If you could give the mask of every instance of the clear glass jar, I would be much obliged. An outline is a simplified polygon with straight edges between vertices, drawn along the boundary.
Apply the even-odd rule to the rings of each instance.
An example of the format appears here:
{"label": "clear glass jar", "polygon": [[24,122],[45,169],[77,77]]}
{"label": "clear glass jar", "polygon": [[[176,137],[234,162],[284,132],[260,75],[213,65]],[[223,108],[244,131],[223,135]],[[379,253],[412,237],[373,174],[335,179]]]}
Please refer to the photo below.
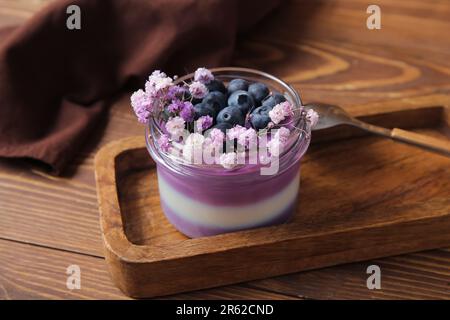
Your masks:
{"label": "clear glass jar", "polygon": [[[148,125],[146,135],[147,147],[151,156],[156,162],[161,205],[166,217],[180,232],[192,238],[213,235],[240,230],[285,223],[293,214],[297,206],[300,176],[300,160],[309,146],[311,129],[307,122],[297,123],[295,133],[291,135],[291,141],[280,155],[277,174],[261,175],[261,164],[249,164],[241,165],[231,170],[227,170],[218,165],[194,164],[187,164],[177,160],[161,150],[156,142],[163,131],[156,120],[151,119]],[[235,78],[239,78],[254,82],[264,82],[272,92],[280,92],[289,100],[294,107],[301,107],[301,101],[297,92],[290,86],[281,80],[269,74],[247,68],[217,68],[211,70],[216,78],[226,83]],[[191,79],[193,73],[177,79],[177,83]]]}

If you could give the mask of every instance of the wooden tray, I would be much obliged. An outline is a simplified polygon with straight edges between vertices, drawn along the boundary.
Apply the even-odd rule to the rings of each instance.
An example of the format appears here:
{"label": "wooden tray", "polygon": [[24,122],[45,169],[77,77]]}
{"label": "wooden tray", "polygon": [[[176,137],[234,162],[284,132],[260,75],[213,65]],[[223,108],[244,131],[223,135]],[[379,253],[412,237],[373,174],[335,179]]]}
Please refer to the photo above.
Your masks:
{"label": "wooden tray", "polygon": [[[344,127],[313,134],[313,143],[303,161],[299,206],[297,214],[291,222],[283,225],[190,240],[175,230],[165,218],[160,207],[155,166],[147,152],[143,137],[134,137],[114,142],[104,147],[96,156],[95,165],[101,224],[107,262],[114,282],[128,295],[135,297],[152,297],[252,280],[310,269],[440,247],[450,245],[450,159],[374,136],[345,139],[349,137],[360,136],[364,133],[351,128]],[[449,97],[442,94],[422,97],[378,103],[347,109],[353,114],[372,123],[393,127],[407,128],[418,127],[425,133],[449,139]]]}

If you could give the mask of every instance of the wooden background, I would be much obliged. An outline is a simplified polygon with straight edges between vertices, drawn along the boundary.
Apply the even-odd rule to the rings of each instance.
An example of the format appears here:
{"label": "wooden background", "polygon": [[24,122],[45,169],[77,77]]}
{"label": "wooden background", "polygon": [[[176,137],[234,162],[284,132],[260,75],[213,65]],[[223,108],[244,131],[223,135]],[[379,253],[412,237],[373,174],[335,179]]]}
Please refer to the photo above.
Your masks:
{"label": "wooden background", "polygon": [[[285,79],[299,89],[305,102],[316,100],[340,104],[344,107],[389,99],[411,97],[431,93],[447,93],[450,88],[450,4],[449,0],[423,1],[367,1],[357,0],[325,1],[300,1],[288,1],[256,30],[239,39],[233,64],[262,69]],[[126,298],[110,281],[103,257],[93,170],[93,158],[98,147],[118,138],[142,134],[142,127],[137,125],[128,103],[126,96],[114,105],[104,132],[94,139],[93,143],[80,152],[64,177],[49,176],[38,165],[22,160],[0,160],[0,299],[64,298],[83,299],[95,298],[118,299]],[[450,249],[436,250],[340,266],[225,287],[177,295],[169,298],[204,298],[341,299],[404,298],[411,299],[450,299]],[[25,20],[50,0],[0,0],[0,26],[16,24]],[[369,4],[379,4],[382,11],[382,29],[370,31],[366,27],[366,9]],[[382,272],[382,290],[367,290],[366,285],[366,267],[372,264],[380,265]],[[81,290],[70,291],[66,287],[66,268],[72,264],[79,264],[82,273]]]}

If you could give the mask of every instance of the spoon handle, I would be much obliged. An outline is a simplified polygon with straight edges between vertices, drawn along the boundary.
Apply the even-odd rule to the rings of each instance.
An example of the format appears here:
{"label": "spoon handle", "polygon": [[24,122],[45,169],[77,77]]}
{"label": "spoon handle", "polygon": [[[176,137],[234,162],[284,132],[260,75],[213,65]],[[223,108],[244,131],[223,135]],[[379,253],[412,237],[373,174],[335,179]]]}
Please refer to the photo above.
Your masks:
{"label": "spoon handle", "polygon": [[448,140],[435,138],[424,135],[409,131],[401,130],[403,129],[393,128],[390,135],[392,139],[401,142],[417,146],[430,151],[439,153],[446,156],[450,157],[450,143]]}
{"label": "spoon handle", "polygon": [[388,129],[363,122],[355,119],[349,124],[355,125],[360,128],[381,136],[384,136],[392,139],[392,140],[400,142],[419,147],[426,150],[433,152],[438,153],[445,156],[450,157],[450,141],[446,139],[440,139],[397,128],[392,129]]}

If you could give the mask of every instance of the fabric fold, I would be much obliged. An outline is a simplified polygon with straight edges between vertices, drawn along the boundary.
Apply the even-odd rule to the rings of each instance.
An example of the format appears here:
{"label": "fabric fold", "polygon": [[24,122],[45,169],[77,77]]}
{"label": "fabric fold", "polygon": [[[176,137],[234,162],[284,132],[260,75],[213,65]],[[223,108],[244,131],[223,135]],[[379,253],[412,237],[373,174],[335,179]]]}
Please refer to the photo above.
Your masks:
{"label": "fabric fold", "polygon": [[[142,86],[148,74],[155,69],[163,69],[169,73],[182,75],[200,66],[210,67],[229,64],[237,34],[250,28],[277,6],[279,1],[273,0],[256,1],[220,0],[203,1],[189,0],[63,0],[53,2],[21,26],[8,32],[0,32],[3,38],[0,42],[0,157],[24,157],[38,159],[50,165],[56,173],[61,171],[83,145],[108,106],[108,100],[122,91]],[[69,30],[66,26],[67,15],[66,10],[69,5],[78,5],[81,13],[81,30]]]}

